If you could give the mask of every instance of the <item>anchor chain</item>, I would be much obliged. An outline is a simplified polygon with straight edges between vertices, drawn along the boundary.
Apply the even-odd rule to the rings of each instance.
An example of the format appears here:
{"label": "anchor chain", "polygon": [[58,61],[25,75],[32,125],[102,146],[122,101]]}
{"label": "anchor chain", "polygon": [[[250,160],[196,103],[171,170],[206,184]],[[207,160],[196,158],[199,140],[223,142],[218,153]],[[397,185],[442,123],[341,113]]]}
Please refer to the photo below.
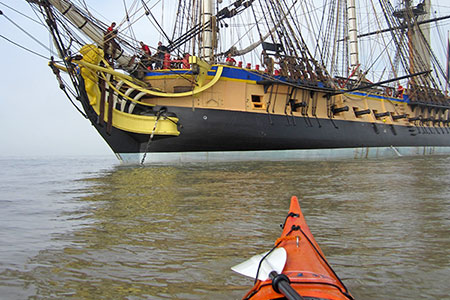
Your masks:
{"label": "anchor chain", "polygon": [[141,161],[141,165],[144,165],[145,159],[151,143],[155,134],[158,122],[161,116],[165,113],[166,109],[162,108],[157,112],[156,117],[155,123],[146,146],[143,157]]}

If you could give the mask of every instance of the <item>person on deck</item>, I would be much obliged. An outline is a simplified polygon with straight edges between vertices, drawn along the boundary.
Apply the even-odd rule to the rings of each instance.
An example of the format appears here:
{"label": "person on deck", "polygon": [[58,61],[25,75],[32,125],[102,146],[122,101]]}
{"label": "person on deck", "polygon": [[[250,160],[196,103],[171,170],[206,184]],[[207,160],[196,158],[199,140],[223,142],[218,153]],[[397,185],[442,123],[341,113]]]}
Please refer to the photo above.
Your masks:
{"label": "person on deck", "polygon": [[110,28],[109,26],[107,30],[108,34],[109,32],[113,32],[114,28],[115,28],[116,24],[115,22],[112,22],[110,26]]}
{"label": "person on deck", "polygon": [[142,51],[143,49],[144,55],[151,56],[151,52],[149,46],[144,43],[143,42],[142,40],[140,43],[141,47]]}
{"label": "person on deck", "polygon": [[269,56],[265,50],[263,50],[262,55],[262,59],[263,63],[265,66],[268,74],[273,74],[274,70],[274,62],[273,58]]}
{"label": "person on deck", "polygon": [[237,65],[236,64],[236,60],[232,57],[231,53],[228,53],[226,60],[226,63],[231,66]]}
{"label": "person on deck", "polygon": [[397,89],[397,90],[396,94],[397,98],[403,98],[404,91],[404,87],[403,89],[402,85],[399,85]]}
{"label": "person on deck", "polygon": [[156,58],[155,69],[161,69],[163,65],[164,58],[166,53],[169,53],[169,51],[167,47],[163,45],[161,41],[160,42],[159,40],[157,49]]}
{"label": "person on deck", "polygon": [[103,46],[104,48],[105,58],[109,59],[115,57],[116,50],[120,50],[120,45],[114,40],[117,36],[118,32],[115,28],[117,23],[113,22],[112,22],[110,26],[108,27],[106,32],[104,34],[104,41]]}
{"label": "person on deck", "polygon": [[148,70],[152,70],[153,69],[152,64],[153,64],[153,60],[151,56],[151,51],[148,45],[147,45],[141,41],[140,42],[142,52],[143,50],[143,54],[141,57],[141,61]]}

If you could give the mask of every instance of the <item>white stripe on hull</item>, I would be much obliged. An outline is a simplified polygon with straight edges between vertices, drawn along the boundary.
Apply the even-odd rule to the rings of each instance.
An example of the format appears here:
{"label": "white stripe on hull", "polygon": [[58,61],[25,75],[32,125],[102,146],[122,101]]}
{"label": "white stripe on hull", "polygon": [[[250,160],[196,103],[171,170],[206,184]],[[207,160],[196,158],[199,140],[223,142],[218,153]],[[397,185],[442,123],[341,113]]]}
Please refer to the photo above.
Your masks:
{"label": "white stripe on hull", "polygon": [[[252,151],[237,151],[215,152],[169,152],[165,153],[155,152],[147,153],[146,157],[145,164],[166,163],[172,164],[185,163],[231,162],[248,161],[291,161],[314,160],[356,159],[373,158],[383,158],[405,156],[438,155],[450,154],[450,147],[435,147],[431,146],[405,147],[392,147],[339,148],[337,149],[315,149],[293,150]],[[142,159],[143,153],[117,153],[116,155],[123,164],[139,164]]]}

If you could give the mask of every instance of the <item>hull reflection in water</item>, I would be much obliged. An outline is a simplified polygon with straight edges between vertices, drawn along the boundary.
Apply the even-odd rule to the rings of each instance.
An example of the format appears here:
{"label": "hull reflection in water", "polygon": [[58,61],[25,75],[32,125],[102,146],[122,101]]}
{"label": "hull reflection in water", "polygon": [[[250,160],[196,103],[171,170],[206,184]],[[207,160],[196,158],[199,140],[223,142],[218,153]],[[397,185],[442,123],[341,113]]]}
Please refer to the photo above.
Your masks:
{"label": "hull reflection in water", "polygon": [[448,298],[447,279],[450,275],[448,264],[450,242],[448,238],[449,192],[450,172],[448,157],[434,157],[408,158],[402,157],[397,159],[317,162],[270,162],[149,167],[145,168],[117,167],[105,173],[89,174],[79,181],[80,188],[74,190],[66,189],[64,184],[59,185],[61,197],[71,196],[57,218],[61,223],[69,221],[73,224],[71,230],[54,233],[48,247],[31,256],[22,267],[10,265],[0,273],[0,289],[11,299],[25,298],[128,299],[239,299],[253,282],[231,271],[230,267],[241,262],[242,257],[260,253],[267,249],[279,235],[277,224],[284,222],[289,197],[293,194],[301,195],[304,210],[309,225],[328,260],[356,299],[412,299],[419,295],[424,299]]}

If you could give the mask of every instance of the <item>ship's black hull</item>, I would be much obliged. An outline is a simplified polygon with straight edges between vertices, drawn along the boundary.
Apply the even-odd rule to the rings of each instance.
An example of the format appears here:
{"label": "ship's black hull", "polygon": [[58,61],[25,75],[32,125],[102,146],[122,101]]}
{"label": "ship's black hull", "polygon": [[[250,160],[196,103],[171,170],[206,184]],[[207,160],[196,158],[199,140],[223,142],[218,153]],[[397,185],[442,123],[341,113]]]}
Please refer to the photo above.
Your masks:
{"label": "ship's black hull", "polygon": [[[450,146],[450,129],[446,127],[405,126],[375,123],[301,117],[283,116],[279,115],[207,109],[198,109],[174,107],[168,107],[168,111],[176,114],[180,122],[178,137],[156,137],[149,145],[148,152],[194,152],[268,150],[319,149],[337,148],[425,146]],[[93,124],[115,153],[140,153],[145,152],[150,135],[130,133],[114,128],[108,134],[105,126],[100,126],[97,121]],[[91,121],[98,118],[93,116],[91,110]]]}

